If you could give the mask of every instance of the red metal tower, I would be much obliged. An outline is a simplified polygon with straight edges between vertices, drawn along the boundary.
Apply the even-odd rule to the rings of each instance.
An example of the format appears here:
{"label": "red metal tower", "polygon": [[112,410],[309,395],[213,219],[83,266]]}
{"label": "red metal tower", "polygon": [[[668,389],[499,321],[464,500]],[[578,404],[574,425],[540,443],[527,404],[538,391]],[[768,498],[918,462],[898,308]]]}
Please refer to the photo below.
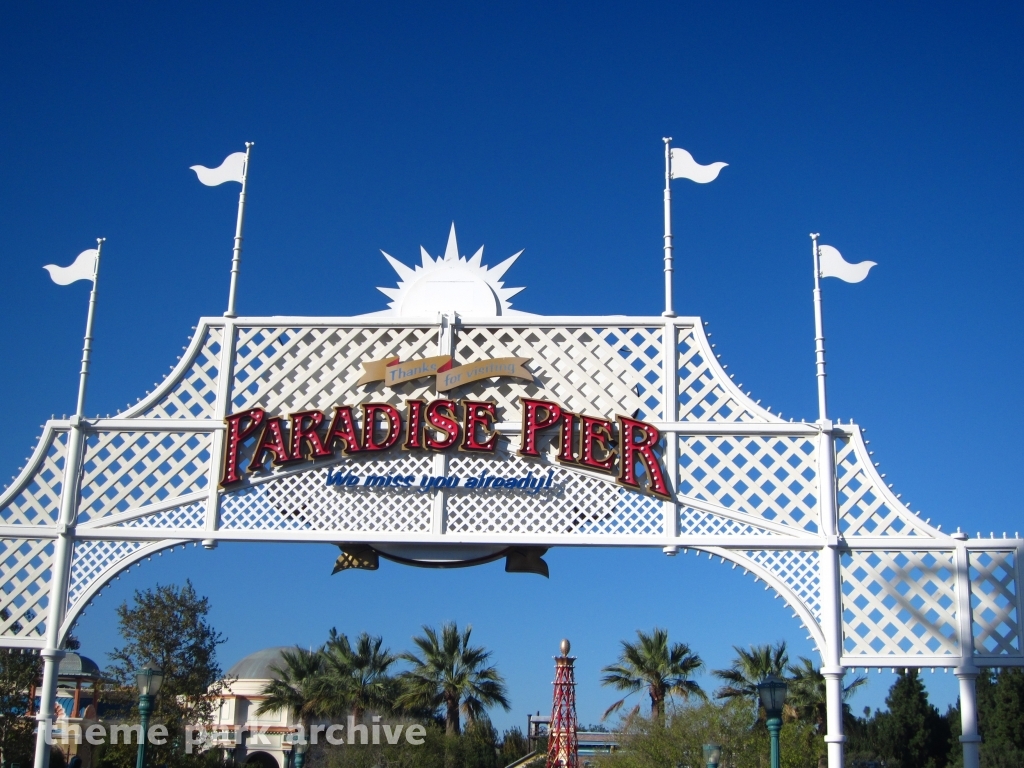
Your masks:
{"label": "red metal tower", "polygon": [[578,728],[576,708],[574,666],[575,657],[569,657],[570,645],[569,640],[563,639],[560,646],[561,654],[556,659],[553,699],[553,706],[549,730],[546,768],[579,768],[577,733]]}

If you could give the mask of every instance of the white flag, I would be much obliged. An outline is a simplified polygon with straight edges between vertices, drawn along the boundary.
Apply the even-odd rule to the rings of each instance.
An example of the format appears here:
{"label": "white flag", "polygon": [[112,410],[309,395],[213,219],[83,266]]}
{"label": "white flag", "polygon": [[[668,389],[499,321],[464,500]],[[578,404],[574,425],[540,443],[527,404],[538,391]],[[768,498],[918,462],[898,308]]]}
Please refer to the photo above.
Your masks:
{"label": "white flag", "polygon": [[231,181],[242,183],[246,154],[243,152],[237,152],[229,155],[219,167],[211,169],[201,165],[190,166],[191,170],[195,171],[201,183],[208,186],[216,186]]}
{"label": "white flag", "polygon": [[80,253],[73,263],[67,267],[61,267],[53,264],[42,267],[48,271],[53,282],[59,285],[68,285],[80,280],[91,280],[95,279],[98,253],[98,249],[89,249]]}
{"label": "white flag", "polygon": [[678,148],[672,148],[671,153],[670,174],[672,179],[686,178],[698,183],[708,183],[716,179],[722,169],[729,164],[722,162],[717,162],[706,165],[699,165],[688,151]]}
{"label": "white flag", "polygon": [[870,270],[877,262],[865,261],[857,263],[850,263],[845,260],[837,249],[828,245],[819,245],[819,270],[820,277],[836,277],[848,283],[857,283],[863,281],[867,276]]}

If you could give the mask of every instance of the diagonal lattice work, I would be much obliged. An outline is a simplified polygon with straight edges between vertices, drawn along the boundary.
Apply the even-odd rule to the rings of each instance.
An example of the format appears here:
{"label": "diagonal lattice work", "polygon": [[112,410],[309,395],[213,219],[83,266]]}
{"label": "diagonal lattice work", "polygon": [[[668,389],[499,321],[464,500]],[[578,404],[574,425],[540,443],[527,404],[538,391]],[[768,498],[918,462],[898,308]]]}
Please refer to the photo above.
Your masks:
{"label": "diagonal lattice work", "polygon": [[689,327],[679,327],[677,346],[677,361],[679,404],[679,421],[742,422],[779,422],[783,420],[762,408],[748,398],[734,385],[718,362],[711,346],[701,327],[696,324]]}
{"label": "diagonal lattice work", "polygon": [[535,376],[533,384],[507,379],[494,381],[486,388],[485,397],[496,401],[506,413],[517,413],[519,397],[535,397],[541,392],[570,410],[598,414],[611,419],[617,414],[632,415],[637,412],[641,418],[661,419],[662,327],[558,327],[494,328],[474,326],[457,329],[455,343],[455,364],[496,357],[529,357],[528,367]]}
{"label": "diagonal lattice work", "polygon": [[186,432],[120,431],[91,432],[87,437],[84,459],[79,522],[93,520],[157,501],[163,501],[203,490],[208,484],[211,436],[207,434]]}
{"label": "diagonal lattice work", "polygon": [[491,460],[468,455],[459,455],[450,462],[448,476],[480,477],[487,473],[505,478],[521,478],[531,474],[539,478],[551,478],[551,488],[532,494],[502,489],[475,494],[454,488],[447,498],[447,530],[451,533],[519,535],[540,534],[579,534],[652,536],[662,533],[663,522],[660,504],[639,494],[612,485],[606,479],[568,470],[556,464],[526,460],[517,456],[507,445]]}
{"label": "diagonal lattice work", "polygon": [[1002,551],[969,551],[971,589],[971,607],[975,652],[978,656],[1020,656],[1022,652],[1019,596],[1017,582],[1017,559],[1014,550]]}
{"label": "diagonal lattice work", "polygon": [[844,656],[938,656],[959,654],[956,608],[956,581],[953,551],[913,551],[853,550],[843,554],[841,560],[841,590]]}
{"label": "diagonal lattice work", "polygon": [[206,517],[206,502],[198,502],[138,517],[104,527],[125,529],[142,528],[174,529],[181,530],[198,530],[204,528]]}
{"label": "diagonal lattice work", "polygon": [[685,497],[698,501],[706,501],[802,531],[818,532],[816,444],[812,438],[792,436],[680,436],[680,476],[678,492]]}
{"label": "diagonal lattice work", "polygon": [[203,419],[215,417],[216,409],[217,387],[223,339],[223,327],[205,326],[203,332],[195,337],[186,357],[187,369],[177,375],[172,372],[167,382],[156,390],[155,398],[148,398],[144,404],[126,411],[125,416],[139,416],[147,418]]}
{"label": "diagonal lattice work", "polygon": [[235,365],[230,408],[237,411],[257,406],[280,413],[309,409],[330,410],[333,405],[380,401],[398,404],[407,399],[433,396],[433,383],[428,379],[419,379],[392,389],[355,385],[363,372],[361,362],[397,356],[402,360],[438,355],[438,327],[384,328],[354,327],[285,327],[241,327],[237,332]]}
{"label": "diagonal lattice work", "polygon": [[[787,424],[742,392],[719,362],[698,318],[521,318],[470,320],[454,317],[409,322],[353,318],[204,320],[171,375],[143,402],[112,419],[84,422],[83,482],[71,561],[68,624],[105,583],[133,562],[178,542],[217,539],[459,543],[597,544],[693,547],[731,559],[767,581],[808,621],[822,620],[821,548],[829,542],[820,529],[819,424]],[[956,663],[960,623],[952,552],[963,545],[910,513],[877,472],[856,425],[834,425],[840,546],[849,547],[841,566],[844,658],[879,664]],[[212,489],[222,465],[213,435],[224,428],[223,416],[257,405],[276,417],[303,410],[441,396],[496,401],[502,436],[498,454],[392,452],[327,459],[248,476],[239,487]],[[71,421],[51,421],[27,466],[0,499],[2,637],[16,645],[40,647],[48,616],[57,522]],[[620,413],[652,422],[679,448],[676,505],[617,486],[613,477],[553,462],[553,429],[540,439],[545,455],[536,460],[518,457],[519,399],[522,395],[552,400],[571,410],[610,420]],[[971,543],[970,552],[972,622],[979,665],[1023,661],[1016,543]],[[450,348],[456,365],[497,357],[526,357],[533,380],[490,378],[441,394],[429,377],[388,388],[379,382],[357,387],[364,362],[396,356],[405,361],[439,354]],[[551,477],[553,491],[533,496],[513,489],[408,491],[327,487],[327,476],[342,472],[366,475]],[[663,410],[674,390],[677,402]]]}
{"label": "diagonal lattice work", "polygon": [[44,635],[49,612],[49,596],[52,573],[54,544],[49,539],[0,539],[0,632],[4,637],[24,639],[39,639]]}
{"label": "diagonal lattice work", "polygon": [[820,618],[821,612],[819,554],[813,551],[785,550],[747,550],[740,553],[740,558],[744,558],[749,562],[759,566],[779,580],[799,602],[805,606],[817,622]]}
{"label": "diagonal lattice work", "polygon": [[936,532],[910,512],[884,484],[883,478],[876,473],[859,431],[853,431],[843,435],[836,440],[836,467],[837,497],[840,531],[844,536],[918,536],[933,537]]}
{"label": "diagonal lattice work", "polygon": [[32,459],[14,485],[0,497],[0,520],[5,525],[53,526],[58,518],[67,445],[67,432],[47,430]]}
{"label": "diagonal lattice work", "polygon": [[749,522],[728,518],[686,505],[681,505],[679,509],[679,530],[681,535],[701,535],[768,536],[775,535],[774,531],[756,526]]}
{"label": "diagonal lattice work", "polygon": [[382,477],[398,475],[421,475],[430,473],[430,458],[418,455],[404,455],[395,460],[374,462],[371,469],[365,461],[351,461],[335,467],[322,467],[315,470],[283,475],[224,494],[221,504],[221,528],[227,530],[333,531],[343,538],[346,533],[387,532],[423,533],[431,530],[432,494],[403,489],[344,489],[325,485],[329,472],[363,475],[372,474]]}
{"label": "diagonal lattice work", "polygon": [[75,607],[90,588],[111,574],[116,573],[122,569],[122,564],[145,546],[145,542],[135,541],[115,541],[96,540],[92,541],[79,541],[75,543],[71,567],[68,594],[68,608]]}

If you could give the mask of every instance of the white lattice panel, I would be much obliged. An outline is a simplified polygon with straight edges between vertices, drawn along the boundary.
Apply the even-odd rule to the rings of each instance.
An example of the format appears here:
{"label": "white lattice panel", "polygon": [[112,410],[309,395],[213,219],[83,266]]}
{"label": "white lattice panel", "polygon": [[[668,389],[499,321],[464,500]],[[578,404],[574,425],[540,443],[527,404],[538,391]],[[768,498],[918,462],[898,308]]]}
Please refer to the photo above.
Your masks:
{"label": "white lattice panel", "polygon": [[959,653],[956,624],[956,584],[953,552],[939,551],[855,551],[842,554],[841,574],[844,656],[864,655],[877,656],[951,655]]}
{"label": "white lattice panel", "polygon": [[679,421],[745,422],[781,422],[779,418],[762,409],[742,393],[730,380],[716,360],[709,344],[701,329],[683,327],[678,330],[677,358],[679,405]]}
{"label": "white lattice panel", "polygon": [[437,327],[423,328],[257,328],[238,328],[231,410],[238,411],[258,406],[278,415],[309,409],[330,410],[332,406],[373,401],[399,404],[409,398],[434,397],[434,383],[430,378],[417,379],[390,390],[378,384],[357,387],[356,383],[363,373],[362,363],[395,355],[405,360],[438,355],[438,331]]}
{"label": "white lattice panel", "polygon": [[162,501],[202,490],[208,483],[211,438],[209,434],[141,431],[105,431],[88,434],[84,459],[79,521],[93,520],[151,502]]}
{"label": "white lattice panel", "polygon": [[[342,535],[347,532],[398,532],[419,533],[431,531],[432,494],[408,490],[324,488],[328,467],[285,475],[245,488],[224,493],[221,503],[221,529],[335,531]],[[398,458],[374,462],[368,469],[362,461],[350,461],[333,467],[333,471],[353,472],[358,475],[415,475],[430,474],[430,456],[401,454]]]}
{"label": "white lattice panel", "polygon": [[191,530],[204,529],[206,520],[206,501],[194,503],[131,519],[115,525],[105,526],[112,529],[121,528],[149,528]]}
{"label": "white lattice panel", "polygon": [[681,535],[706,535],[710,536],[721,535],[750,536],[762,535],[766,536],[775,535],[773,531],[755,526],[745,521],[738,521],[688,506],[680,505],[679,512],[679,531]]}
{"label": "white lattice panel", "polygon": [[815,442],[812,438],[789,436],[700,436],[680,436],[680,475],[678,492],[697,501],[707,501],[777,523],[812,532],[818,531]]}
{"label": "white lattice panel", "polygon": [[461,454],[450,461],[449,475],[464,477],[479,477],[483,471],[502,477],[521,477],[531,473],[537,477],[553,471],[552,487],[556,492],[532,495],[517,491],[500,489],[495,491],[471,492],[454,489],[447,496],[447,529],[450,533],[543,534],[608,534],[659,535],[662,531],[662,515],[660,503],[636,493],[615,486],[605,479],[577,473],[546,461],[530,461],[516,456],[514,444],[510,449],[505,445],[493,459]]}
{"label": "white lattice panel", "polygon": [[[153,404],[146,404],[138,415],[149,418],[173,418],[198,419],[214,417],[221,349],[223,338],[223,329],[218,327],[206,327],[203,340],[192,357],[190,366],[180,375],[172,374],[177,382]],[[127,412],[136,415],[133,408]]]}
{"label": "white lattice panel", "polygon": [[116,541],[77,541],[75,545],[71,564],[67,607],[69,611],[79,602],[90,588],[99,581],[104,581],[109,577],[121,570],[121,564],[145,546],[146,542]]}
{"label": "white lattice panel", "polygon": [[837,498],[840,533],[847,537],[860,536],[932,536],[930,529],[903,506],[885,486],[882,478],[875,472],[859,434],[853,434],[844,438],[837,438],[835,442],[836,458]]}
{"label": "white lattice panel", "polygon": [[784,584],[789,590],[810,612],[816,620],[820,620],[820,586],[819,553],[814,551],[769,550],[749,550],[742,552],[742,558],[763,568]]}
{"label": "white lattice panel", "polygon": [[641,418],[658,420],[661,412],[661,390],[662,328],[598,328],[544,327],[506,328],[467,327],[457,330],[455,349],[455,364],[499,357],[527,357],[532,359],[527,366],[536,379],[534,384],[512,379],[491,380],[481,394],[473,385],[465,388],[477,396],[495,400],[507,414],[518,414],[520,397],[535,397],[542,393],[572,411],[612,418],[617,414],[629,416],[639,412]]}
{"label": "white lattice panel", "polygon": [[67,432],[49,432],[44,452],[31,469],[30,473],[19,478],[15,486],[4,494],[7,503],[0,502],[0,521],[7,525],[53,526],[59,514],[67,439]]}
{"label": "white lattice panel", "polygon": [[1018,586],[1016,580],[1016,559],[1014,551],[971,551],[969,555],[970,569],[972,618],[975,652],[979,656],[1020,656],[1022,648],[1020,618],[1018,612]]}
{"label": "white lattice panel", "polygon": [[14,638],[42,638],[45,632],[49,609],[49,594],[53,562],[53,542],[39,539],[0,539],[0,607],[7,618],[0,618],[0,636]]}

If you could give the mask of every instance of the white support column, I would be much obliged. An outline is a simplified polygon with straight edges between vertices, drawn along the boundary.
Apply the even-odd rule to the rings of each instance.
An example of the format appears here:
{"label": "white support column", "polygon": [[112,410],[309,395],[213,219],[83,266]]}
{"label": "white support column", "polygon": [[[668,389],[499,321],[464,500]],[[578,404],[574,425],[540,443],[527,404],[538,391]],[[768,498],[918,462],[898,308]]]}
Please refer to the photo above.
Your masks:
{"label": "white support column", "polygon": [[665,145],[665,187],[663,199],[664,215],[664,271],[665,293],[665,309],[663,313],[664,317],[676,317],[673,298],[673,244],[671,202],[671,137],[664,137],[663,141]]}
{"label": "white support column", "polygon": [[[236,344],[236,326],[233,319],[226,319],[222,330],[220,362],[218,366],[217,393],[214,407],[216,420],[221,424],[230,411],[234,356]],[[218,430],[213,433],[210,456],[210,466],[208,476],[208,490],[205,529],[214,533],[219,527],[219,486],[223,462],[226,434],[225,430]],[[202,546],[207,549],[216,549],[217,539],[203,539]]]}
{"label": "white support column", "polygon": [[62,489],[60,514],[58,519],[49,600],[49,613],[46,624],[46,643],[41,655],[44,661],[43,682],[40,694],[40,705],[37,715],[37,729],[34,768],[48,768],[59,664],[65,653],[60,647],[63,640],[60,631],[65,615],[68,581],[75,540],[74,525],[76,517],[84,431],[81,417],[77,415],[71,419]]}
{"label": "white support column", "polygon": [[960,741],[962,745],[964,768],[980,768],[980,748],[981,738],[978,732],[978,723],[976,693],[976,680],[980,671],[974,662],[974,647],[971,611],[970,574],[968,550],[965,543],[958,543],[956,551],[956,565],[957,577],[956,582],[958,605],[958,625],[961,653],[961,664],[954,671],[959,682],[961,719],[961,732]]}
{"label": "white support column", "polygon": [[[662,364],[662,420],[671,423],[678,421],[678,332],[674,321],[668,320],[664,326],[662,340],[663,347]],[[669,477],[670,491],[674,496],[678,489],[679,473],[679,437],[675,432],[664,435],[666,441],[665,464]],[[663,501],[663,532],[666,538],[675,539],[679,534],[679,504],[674,501]],[[664,549],[665,554],[673,556],[678,553],[678,546],[669,543]]]}
{"label": "white support column", "polygon": [[[438,355],[454,355],[454,344],[455,326],[457,315],[441,314],[439,318],[438,345]],[[435,535],[443,535],[446,531],[446,491],[442,488],[438,488],[433,491],[432,516],[431,532]],[[434,453],[432,460],[432,471],[435,477],[447,476],[448,466],[447,452],[440,451]]]}
{"label": "white support column", "polygon": [[842,618],[840,596],[840,570],[838,516],[835,491],[834,442],[831,422],[823,418],[819,420],[821,430],[818,446],[819,505],[821,516],[821,532],[823,544],[819,557],[819,579],[821,598],[821,622],[826,645],[822,650],[823,665],[820,671],[825,679],[827,716],[826,720],[827,730],[825,737],[829,768],[843,768],[844,760],[843,705],[843,680],[846,669],[840,665],[842,650]]}

